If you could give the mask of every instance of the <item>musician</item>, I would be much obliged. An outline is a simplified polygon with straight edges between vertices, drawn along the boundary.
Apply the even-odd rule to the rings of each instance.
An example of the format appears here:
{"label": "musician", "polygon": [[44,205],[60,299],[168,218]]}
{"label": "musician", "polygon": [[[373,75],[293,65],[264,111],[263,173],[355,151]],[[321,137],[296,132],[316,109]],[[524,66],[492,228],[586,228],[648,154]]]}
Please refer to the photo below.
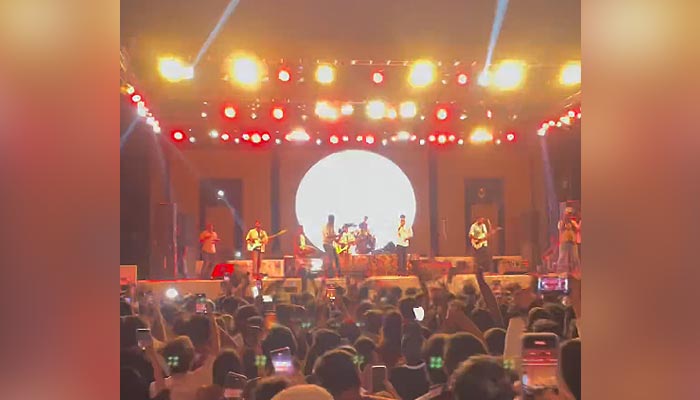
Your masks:
{"label": "musician", "polygon": [[580,241],[580,224],[575,215],[572,207],[566,207],[564,215],[560,220],[557,225],[559,233],[559,255],[557,263],[557,270],[561,272],[570,272],[580,267],[580,259],[578,251],[577,240]]}
{"label": "musician", "polygon": [[409,241],[413,236],[412,227],[406,225],[406,217],[402,214],[400,217],[400,223],[397,232],[398,240],[396,246],[396,250],[398,258],[398,271],[397,271],[399,275],[406,275],[407,271],[407,254],[409,245]]}
{"label": "musician", "polygon": [[363,220],[359,225],[359,230],[362,232],[368,232],[368,216],[364,216]]}
{"label": "musician", "polygon": [[335,220],[335,216],[331,214],[328,219],[322,231],[323,243],[323,248],[325,255],[324,265],[328,268],[326,271],[328,277],[328,270],[330,268],[332,273],[330,277],[336,274],[340,277],[339,257],[334,247],[334,243],[337,239],[334,224]]}
{"label": "musician", "polygon": [[485,271],[496,272],[493,268],[493,262],[488,247],[488,237],[491,230],[491,224],[490,220],[482,217],[479,217],[471,226],[469,232],[469,236],[472,246],[475,251],[475,261],[477,266],[481,266]]}
{"label": "musician", "polygon": [[375,248],[376,242],[375,238],[370,234],[367,223],[368,217],[364,217],[364,221],[359,224],[359,230],[356,234],[356,246],[355,250],[357,254],[369,254]]}
{"label": "musician", "polygon": [[203,260],[202,268],[200,274],[201,279],[210,279],[214,267],[216,262],[216,243],[220,240],[217,234],[214,230],[214,225],[211,223],[207,223],[206,228],[200,235],[199,239],[201,244],[202,262]]}
{"label": "musician", "polygon": [[310,257],[316,250],[310,243],[308,239],[305,234],[304,229],[301,224],[298,229],[297,238],[295,242],[294,252],[295,256],[299,258],[303,258]]}
{"label": "musician", "polygon": [[265,251],[265,247],[268,242],[268,235],[261,227],[261,223],[256,220],[254,228],[249,231],[246,236],[247,248],[251,253],[254,275],[259,277],[263,255]]}

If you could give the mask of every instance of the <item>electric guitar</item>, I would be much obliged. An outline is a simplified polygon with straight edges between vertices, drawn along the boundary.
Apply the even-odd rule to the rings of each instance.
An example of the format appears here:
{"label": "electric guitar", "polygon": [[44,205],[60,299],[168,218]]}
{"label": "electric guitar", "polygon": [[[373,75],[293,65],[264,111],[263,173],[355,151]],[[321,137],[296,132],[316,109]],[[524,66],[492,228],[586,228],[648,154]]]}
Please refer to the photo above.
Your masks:
{"label": "electric guitar", "polygon": [[248,240],[247,249],[249,251],[254,251],[260,249],[264,245],[271,239],[275,238],[284,234],[288,231],[285,229],[279,231],[279,232],[272,235],[267,236],[266,240],[264,243],[262,239],[260,239],[260,238]]}
{"label": "electric guitar", "polygon": [[498,227],[497,227],[488,232],[484,238],[479,239],[475,238],[471,239],[471,244],[474,249],[479,249],[483,247],[486,243],[489,238],[499,231],[503,229],[504,228]]}

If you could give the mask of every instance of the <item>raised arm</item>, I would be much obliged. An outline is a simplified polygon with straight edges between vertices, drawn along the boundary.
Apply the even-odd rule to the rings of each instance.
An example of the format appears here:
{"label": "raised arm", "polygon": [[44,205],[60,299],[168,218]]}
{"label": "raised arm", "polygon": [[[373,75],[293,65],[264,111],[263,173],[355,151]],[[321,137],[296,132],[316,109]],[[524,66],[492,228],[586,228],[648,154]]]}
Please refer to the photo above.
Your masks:
{"label": "raised arm", "polygon": [[210,312],[209,316],[210,326],[210,348],[213,356],[216,357],[219,353],[221,349],[220,337],[218,324],[216,322],[216,318],[214,314]]}
{"label": "raised arm", "polygon": [[476,277],[479,288],[481,295],[494,322],[498,327],[504,328],[505,326],[502,315],[495,296],[492,291],[490,287],[485,280],[483,273],[483,268],[479,266],[477,269]]}

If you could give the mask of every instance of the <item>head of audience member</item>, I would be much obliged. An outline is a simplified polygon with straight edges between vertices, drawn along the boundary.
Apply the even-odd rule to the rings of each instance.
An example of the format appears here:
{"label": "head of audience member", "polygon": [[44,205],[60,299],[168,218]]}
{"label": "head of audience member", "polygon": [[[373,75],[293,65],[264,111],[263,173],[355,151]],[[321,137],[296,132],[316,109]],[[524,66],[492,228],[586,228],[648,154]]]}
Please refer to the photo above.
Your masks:
{"label": "head of audience member", "polygon": [[269,376],[258,381],[253,396],[255,400],[270,400],[284,390],[292,386],[292,384],[289,379],[283,376]]}
{"label": "head of audience member", "polygon": [[120,302],[120,317],[133,315],[133,310],[130,303],[123,299],[121,299]]}
{"label": "head of audience member", "polygon": [[399,312],[395,311],[390,311],[384,316],[381,333],[382,335],[383,344],[400,345],[403,329],[403,317]]}
{"label": "head of audience member", "polygon": [[243,368],[243,374],[250,380],[258,378],[258,367],[256,364],[256,359],[257,355],[255,349],[251,348],[245,348],[240,355]]}
{"label": "head of audience member", "polygon": [[224,313],[232,316],[236,315],[236,311],[238,307],[247,303],[245,300],[239,297],[231,296],[227,296],[222,298],[219,304],[219,309]]}
{"label": "head of audience member", "polygon": [[532,324],[531,328],[531,332],[540,333],[555,333],[559,338],[563,337],[562,328],[555,322],[551,320],[545,319],[538,319]]}
{"label": "head of audience member", "polygon": [[213,365],[213,384],[223,387],[228,372],[234,372],[240,374],[244,374],[244,370],[242,362],[236,352],[231,350],[223,350],[216,358]]}
{"label": "head of audience member", "polygon": [[313,337],[312,344],[307,354],[307,358],[304,367],[303,375],[311,375],[313,367],[318,357],[328,351],[336,348],[341,345],[341,338],[339,334],[329,329],[319,329],[314,332]]}
{"label": "head of audience member", "polygon": [[239,307],[236,311],[234,318],[235,320],[235,328],[236,332],[240,333],[244,333],[245,329],[248,325],[247,322],[249,317],[260,316],[255,305],[248,304]]}
{"label": "head of audience member", "polygon": [[148,387],[149,383],[145,381],[138,371],[129,367],[121,367],[120,372],[120,400],[149,400],[149,394]]}
{"label": "head of audience member", "polygon": [[210,343],[211,327],[210,322],[208,317],[200,314],[195,314],[189,320],[187,330],[187,336],[189,337],[197,352],[200,353],[207,351]]}
{"label": "head of audience member", "polygon": [[447,376],[450,376],[456,369],[460,363],[475,355],[487,354],[485,346],[477,337],[470,333],[461,332],[449,336],[445,345],[444,356],[444,366]]}
{"label": "head of audience member", "polygon": [[388,303],[393,305],[395,306],[397,305],[399,300],[402,298],[403,292],[401,288],[397,286],[394,286],[389,289],[388,294]]}
{"label": "head of audience member", "polygon": [[350,343],[354,343],[361,335],[361,330],[353,320],[346,319],[342,321],[339,327],[338,332],[343,339],[347,339]]}
{"label": "head of audience member", "polygon": [[313,369],[313,372],[320,386],[326,389],[332,395],[335,400],[361,400],[360,389],[361,385],[359,372],[353,361],[353,357],[348,352],[341,350],[332,350],[322,355],[316,362]]}
{"label": "head of audience member", "polygon": [[135,315],[128,315],[130,316],[121,317],[120,322],[120,345],[122,349],[131,348],[136,348],[137,344],[136,333],[137,329],[144,329],[149,327],[147,323],[140,317]]}
{"label": "head of audience member", "polygon": [[333,400],[333,396],[325,389],[317,385],[307,384],[302,385],[295,385],[284,390],[273,397],[272,400]]}
{"label": "head of audience member", "polygon": [[274,350],[289,347],[292,356],[297,356],[297,344],[296,339],[292,331],[288,327],[281,325],[274,325],[269,331],[262,343],[262,350],[269,361],[270,359],[270,353]]}
{"label": "head of audience member", "polygon": [[379,335],[382,327],[384,313],[381,310],[373,309],[365,312],[365,318],[366,322],[365,327],[366,332],[376,335]]}
{"label": "head of audience member", "polygon": [[418,333],[405,334],[402,339],[401,348],[402,354],[405,360],[407,365],[416,365],[422,362],[422,348],[425,341],[422,335],[422,332],[417,332]]}
{"label": "head of audience member", "polygon": [[415,321],[416,317],[415,313],[413,309],[418,307],[418,303],[414,297],[405,297],[400,299],[398,303],[398,307],[401,314],[405,322],[406,321]]}
{"label": "head of audience member", "polygon": [[376,347],[376,343],[367,337],[360,337],[355,341],[354,346],[360,358],[358,358],[358,366],[360,370],[364,370],[366,365],[373,365],[377,362],[375,353]]}
{"label": "head of audience member", "polygon": [[[422,351],[422,357],[428,364],[428,371],[430,380],[432,384],[442,384],[447,382],[447,376],[442,365],[446,343],[449,335],[441,333],[431,335],[429,339],[424,343]],[[432,360],[438,360],[438,363],[433,363]],[[432,364],[438,364],[435,366]]]}
{"label": "head of audience member", "polygon": [[487,349],[489,354],[495,356],[502,356],[504,351],[505,343],[506,331],[501,328],[492,328],[484,332],[484,337],[486,344]]}
{"label": "head of audience member", "polygon": [[452,388],[453,395],[455,400],[513,400],[516,394],[513,388],[510,373],[503,367],[500,359],[495,357],[482,355],[484,356],[473,356],[459,366],[454,375],[454,382]]}
{"label": "head of audience member", "polygon": [[560,303],[556,302],[550,303],[548,302],[543,305],[543,308],[551,314],[551,320],[558,324],[560,327],[564,327],[566,322],[567,308]]}
{"label": "head of audience member", "polygon": [[169,367],[171,374],[183,374],[189,371],[193,366],[195,354],[195,349],[189,337],[185,336],[179,336],[167,342],[161,350],[161,353],[166,362]]}
{"label": "head of audience member", "polygon": [[357,306],[355,312],[355,318],[357,322],[361,322],[364,325],[366,322],[366,315],[365,317],[366,312],[367,312],[373,308],[373,304],[371,302],[361,298],[360,302]]}
{"label": "head of audience member", "polygon": [[482,308],[474,308],[471,313],[470,317],[472,320],[482,332],[494,327],[495,324],[491,315],[488,311]]}
{"label": "head of audience member", "polygon": [[559,384],[560,390],[565,389],[571,396],[577,400],[581,400],[581,343],[580,339],[573,339],[563,343],[560,349],[559,370],[560,377],[564,384],[565,385]]}
{"label": "head of audience member", "polygon": [[541,307],[534,307],[529,310],[528,315],[528,322],[527,324],[528,330],[531,330],[533,325],[535,321],[542,319],[552,320],[553,318],[551,314],[545,309]]}

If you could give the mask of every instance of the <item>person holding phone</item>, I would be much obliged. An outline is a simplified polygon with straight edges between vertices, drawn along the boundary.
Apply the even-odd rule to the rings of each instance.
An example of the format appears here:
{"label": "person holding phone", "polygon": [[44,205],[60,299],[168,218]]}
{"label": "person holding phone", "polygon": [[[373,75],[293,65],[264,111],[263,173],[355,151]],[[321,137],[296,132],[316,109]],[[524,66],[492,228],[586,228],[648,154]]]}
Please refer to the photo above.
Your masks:
{"label": "person holding phone", "polygon": [[215,232],[213,223],[207,223],[206,228],[200,235],[199,239],[201,244],[201,250],[203,263],[200,275],[201,279],[211,279],[212,272],[216,262],[216,245],[220,240],[217,233]]}

